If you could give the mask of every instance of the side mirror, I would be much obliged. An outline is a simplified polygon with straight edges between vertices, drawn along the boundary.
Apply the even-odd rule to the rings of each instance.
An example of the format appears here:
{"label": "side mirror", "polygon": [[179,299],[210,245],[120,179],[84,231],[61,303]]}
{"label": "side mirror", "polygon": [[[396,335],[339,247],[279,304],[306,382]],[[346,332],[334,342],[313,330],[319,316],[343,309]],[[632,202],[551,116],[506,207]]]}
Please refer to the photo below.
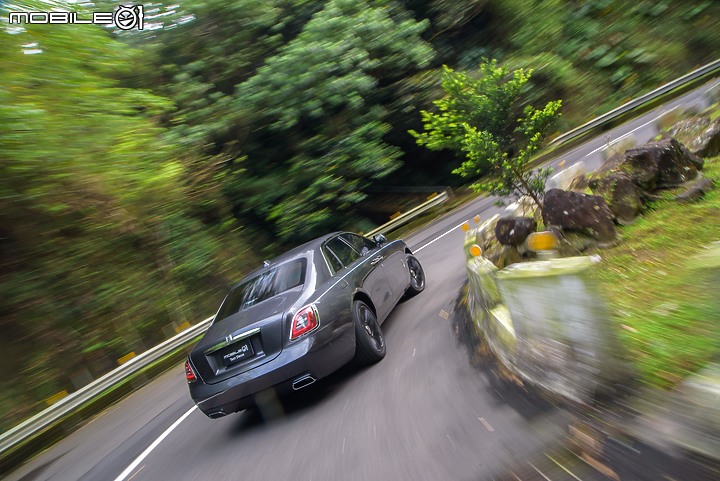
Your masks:
{"label": "side mirror", "polygon": [[387,243],[387,240],[385,236],[381,234],[375,234],[373,237],[373,239],[378,246],[382,246],[383,244]]}

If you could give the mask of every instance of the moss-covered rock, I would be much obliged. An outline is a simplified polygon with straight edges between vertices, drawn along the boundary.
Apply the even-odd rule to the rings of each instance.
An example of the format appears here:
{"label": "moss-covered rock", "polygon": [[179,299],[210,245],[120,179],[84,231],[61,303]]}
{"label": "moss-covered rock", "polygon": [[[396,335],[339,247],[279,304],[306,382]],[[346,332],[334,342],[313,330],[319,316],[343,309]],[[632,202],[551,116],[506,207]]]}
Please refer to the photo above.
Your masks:
{"label": "moss-covered rock", "polygon": [[708,157],[716,155],[720,152],[720,119],[712,120],[708,117],[701,116],[684,119],[676,123],[669,129],[668,134],[686,145],[689,151],[694,154],[703,157]]}
{"label": "moss-covered rock", "polygon": [[624,172],[612,172],[607,175],[598,179],[594,179],[589,182],[590,187],[595,195],[599,195],[604,198],[618,223],[625,225],[632,223],[636,217],[640,214],[644,206],[645,195],[642,189],[636,185],[631,176]]}

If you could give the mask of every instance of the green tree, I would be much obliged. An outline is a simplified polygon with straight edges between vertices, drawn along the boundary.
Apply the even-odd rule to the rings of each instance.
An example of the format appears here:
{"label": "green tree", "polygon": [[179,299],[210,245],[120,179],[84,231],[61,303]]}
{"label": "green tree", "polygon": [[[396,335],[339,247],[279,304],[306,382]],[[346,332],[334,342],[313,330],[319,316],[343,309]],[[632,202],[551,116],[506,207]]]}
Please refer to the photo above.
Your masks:
{"label": "green tree", "polygon": [[247,134],[242,149],[246,157],[237,159],[231,166],[232,178],[228,178],[227,190],[239,216],[269,227],[283,241],[295,242],[315,236],[318,231],[351,226],[356,217],[353,208],[366,197],[362,190],[373,182],[386,176],[398,167],[401,151],[383,140],[391,127],[386,121],[388,113],[383,104],[392,97],[395,84],[407,74],[427,65],[433,54],[432,48],[420,38],[428,23],[415,21],[397,3],[385,1],[330,0],[305,25],[300,33],[266,61],[253,77],[237,86],[232,108]]}
{"label": "green tree", "polygon": [[480,66],[478,79],[444,66],[442,86],[446,96],[434,102],[439,112],[422,111],[425,132],[410,131],[418,143],[432,150],[451,149],[465,156],[461,165],[453,171],[463,177],[478,179],[472,186],[475,190],[504,198],[511,196],[530,196],[541,209],[545,181],[552,170],[543,168],[531,169],[530,164],[533,155],[541,145],[559,115],[560,101],[550,101],[541,110],[523,103],[526,85],[532,74],[531,70],[518,69],[512,72],[498,64],[496,60],[484,60]]}
{"label": "green tree", "polygon": [[[6,26],[0,33],[0,238],[0,360],[12,374],[0,382],[0,405],[7,414],[0,424],[13,422],[37,407],[35,403],[63,389],[72,389],[69,377],[80,369],[89,369],[97,377],[116,364],[117,358],[131,351],[139,352],[165,339],[164,327],[204,318],[215,309],[226,284],[237,277],[255,259],[238,232],[225,225],[229,212],[209,225],[193,214],[194,206],[205,201],[203,192],[186,183],[186,166],[196,162],[192,152],[176,147],[161,123],[175,108],[171,100],[143,89],[129,88],[119,80],[130,75],[142,53],[118,40],[108,29],[92,25],[54,25]],[[50,8],[46,2],[36,2],[24,7],[42,11]]]}

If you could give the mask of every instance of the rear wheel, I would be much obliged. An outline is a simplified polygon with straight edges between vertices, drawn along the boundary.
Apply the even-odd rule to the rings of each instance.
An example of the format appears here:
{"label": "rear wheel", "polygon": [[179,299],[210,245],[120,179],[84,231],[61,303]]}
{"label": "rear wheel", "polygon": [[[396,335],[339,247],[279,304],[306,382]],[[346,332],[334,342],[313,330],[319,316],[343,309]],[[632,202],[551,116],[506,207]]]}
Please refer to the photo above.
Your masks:
{"label": "rear wheel", "polygon": [[418,294],[424,290],[425,286],[425,278],[424,271],[418,259],[411,255],[407,255],[407,264],[410,275],[410,284],[406,290],[406,297],[411,297]]}
{"label": "rear wheel", "polygon": [[386,347],[383,335],[375,314],[369,306],[361,300],[356,300],[353,305],[353,318],[355,323],[356,343],[355,363],[363,366],[372,364],[377,362],[384,358],[386,353]]}

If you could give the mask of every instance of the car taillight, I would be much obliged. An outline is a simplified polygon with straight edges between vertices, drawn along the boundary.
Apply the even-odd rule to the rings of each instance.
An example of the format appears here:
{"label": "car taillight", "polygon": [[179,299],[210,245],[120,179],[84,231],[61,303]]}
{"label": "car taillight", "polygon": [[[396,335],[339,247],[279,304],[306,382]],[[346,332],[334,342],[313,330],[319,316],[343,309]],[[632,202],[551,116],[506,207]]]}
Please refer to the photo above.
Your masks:
{"label": "car taillight", "polygon": [[290,340],[293,340],[313,330],[319,326],[319,320],[317,312],[314,306],[310,305],[302,308],[295,314],[292,320]]}
{"label": "car taillight", "polygon": [[188,383],[191,383],[197,381],[197,378],[188,360],[186,360],[185,365],[185,369],[186,379]]}

